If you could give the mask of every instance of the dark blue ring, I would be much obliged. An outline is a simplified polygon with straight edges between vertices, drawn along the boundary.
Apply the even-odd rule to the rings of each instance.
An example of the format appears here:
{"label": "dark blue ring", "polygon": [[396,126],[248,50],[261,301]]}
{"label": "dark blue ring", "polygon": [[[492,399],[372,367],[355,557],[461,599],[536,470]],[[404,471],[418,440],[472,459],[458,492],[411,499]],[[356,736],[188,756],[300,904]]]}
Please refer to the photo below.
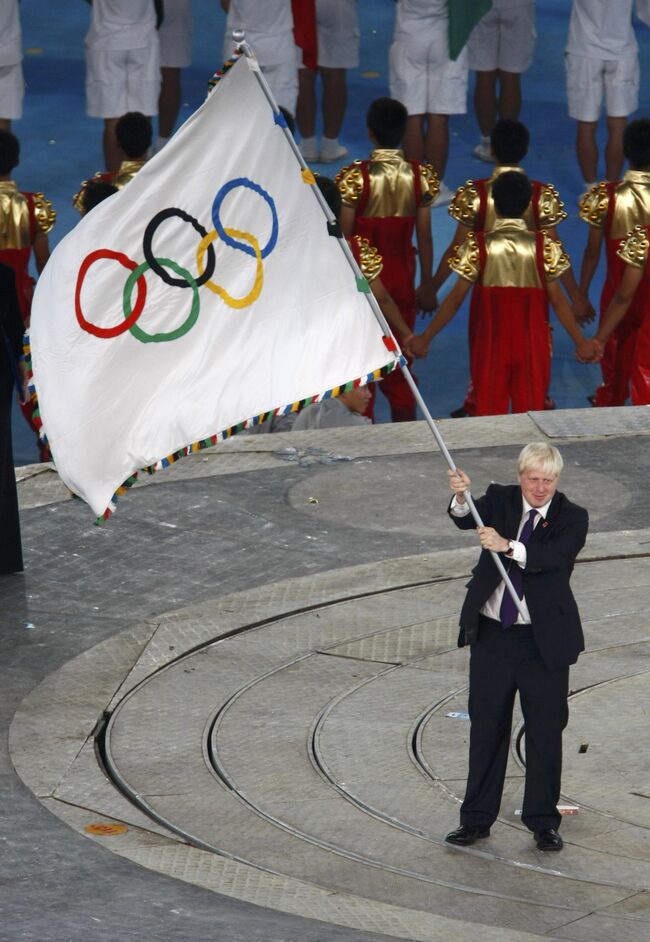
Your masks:
{"label": "dark blue ring", "polygon": [[262,187],[248,179],[243,177],[231,180],[222,186],[215,196],[212,207],[212,218],[214,226],[221,240],[232,248],[239,249],[252,257],[256,257],[255,251],[249,244],[235,239],[227,234],[220,220],[220,210],[224,199],[231,190],[240,187],[246,187],[259,194],[267,202],[272,214],[272,232],[266,245],[261,251],[261,257],[266,258],[273,250],[277,242],[279,226],[277,213],[273,199]]}

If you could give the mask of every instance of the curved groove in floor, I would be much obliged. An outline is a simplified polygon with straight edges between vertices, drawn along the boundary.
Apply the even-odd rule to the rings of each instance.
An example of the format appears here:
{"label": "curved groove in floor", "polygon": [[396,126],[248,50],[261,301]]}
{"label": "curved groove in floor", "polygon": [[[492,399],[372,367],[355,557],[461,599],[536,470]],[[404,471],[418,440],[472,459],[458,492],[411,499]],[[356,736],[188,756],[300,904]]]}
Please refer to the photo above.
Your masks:
{"label": "curved groove in floor", "polygon": [[[276,592],[256,590],[194,612],[171,614],[152,636],[121,679],[122,698],[114,686],[105,755],[117,779],[141,809],[184,841],[168,841],[168,861],[197,847],[258,874],[268,888],[277,879],[336,899],[346,894],[361,906],[396,906],[412,920],[454,915],[459,927],[475,923],[551,935],[584,920],[633,920],[650,884],[650,870],[639,831],[622,822],[634,820],[624,807],[618,819],[582,789],[593,784],[586,762],[570,755],[567,793],[583,797],[580,817],[566,821],[564,854],[551,860],[537,852],[514,815],[522,770],[511,763],[502,818],[490,841],[461,852],[444,845],[442,837],[455,820],[464,779],[468,724],[456,719],[466,707],[467,652],[456,649],[457,615],[465,577],[425,579],[405,564],[403,583],[359,594],[357,576],[348,574],[338,599],[327,578],[295,591],[293,582]],[[615,759],[618,728],[604,723],[590,705],[600,699],[599,710],[630,708],[648,684],[637,668],[650,649],[641,608],[648,569],[637,562],[590,560],[577,569],[576,580],[584,605],[590,647],[575,669],[570,746],[589,738],[592,765],[610,745]],[[52,790],[51,809],[77,796],[78,812],[104,804],[104,813],[144,829],[141,848],[135,830],[129,840],[137,862],[147,862],[146,822],[119,797],[73,785],[74,770]],[[629,763],[627,804],[632,807],[642,758]],[[93,760],[91,741],[84,749],[86,771]],[[612,589],[621,583],[631,587],[620,598]],[[615,796],[617,780],[609,774],[608,787]],[[635,719],[630,736],[642,730]]]}

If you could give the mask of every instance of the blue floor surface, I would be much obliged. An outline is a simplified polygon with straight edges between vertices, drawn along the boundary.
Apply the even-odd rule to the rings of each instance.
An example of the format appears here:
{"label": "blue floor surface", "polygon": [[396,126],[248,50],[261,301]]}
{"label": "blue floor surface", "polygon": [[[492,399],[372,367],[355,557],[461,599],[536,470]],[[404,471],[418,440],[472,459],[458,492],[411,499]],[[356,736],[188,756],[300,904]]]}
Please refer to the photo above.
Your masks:
{"label": "blue floor surface", "polygon": [[[89,8],[81,0],[55,5],[47,0],[34,0],[21,4],[27,90],[23,118],[12,127],[21,140],[22,160],[15,177],[23,189],[45,191],[59,214],[51,238],[53,246],[79,221],[70,201],[82,180],[102,168],[101,134],[102,122],[85,116],[83,42],[89,19]],[[531,129],[531,150],[525,165],[529,176],[556,184],[570,214],[559,232],[578,272],[587,229],[577,216],[576,201],[583,189],[574,151],[574,124],[566,114],[563,59],[570,6],[566,0],[537,0],[538,43],[534,63],[523,79],[524,103],[521,118]],[[371,100],[388,92],[387,56],[392,33],[395,5],[393,0],[359,0],[361,35],[361,67],[348,73],[349,103],[341,139],[349,149],[349,159],[365,156],[370,148],[365,129],[365,112]],[[427,359],[416,364],[421,390],[433,416],[445,416],[463,400],[468,374],[466,337],[467,305],[436,340]],[[204,100],[207,80],[220,63],[225,20],[218,0],[194,0],[194,64],[184,72],[181,122]],[[582,407],[598,382],[599,368],[577,364],[572,354],[573,345],[560,326],[556,324],[552,392],[558,407]],[[452,137],[446,183],[453,187],[491,172],[488,165],[471,156],[479,135],[471,108],[471,86],[467,115],[451,118]],[[14,416],[14,444],[16,464],[39,460],[35,440],[16,408]],[[443,206],[432,211],[432,225],[437,259],[445,249],[456,227]],[[637,21],[642,76],[650,74],[650,48],[648,30]],[[592,301],[596,307],[603,275],[602,263],[592,288]],[[383,398],[378,396],[378,419],[389,419]],[[639,114],[648,114],[648,97],[643,88]],[[316,168],[332,175],[338,167],[332,164]]]}

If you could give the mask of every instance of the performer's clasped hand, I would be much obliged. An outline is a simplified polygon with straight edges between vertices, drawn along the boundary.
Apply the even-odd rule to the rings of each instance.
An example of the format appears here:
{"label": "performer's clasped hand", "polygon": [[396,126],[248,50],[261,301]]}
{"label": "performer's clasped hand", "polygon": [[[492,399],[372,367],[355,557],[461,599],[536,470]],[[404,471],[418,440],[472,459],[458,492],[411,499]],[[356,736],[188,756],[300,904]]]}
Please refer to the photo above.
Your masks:
{"label": "performer's clasped hand", "polygon": [[410,354],[416,358],[425,358],[428,354],[430,344],[422,334],[418,334],[413,337],[410,344]]}
{"label": "performer's clasped hand", "polygon": [[601,341],[595,338],[584,338],[576,347],[576,359],[582,363],[595,363],[602,359],[604,351],[604,345]]}

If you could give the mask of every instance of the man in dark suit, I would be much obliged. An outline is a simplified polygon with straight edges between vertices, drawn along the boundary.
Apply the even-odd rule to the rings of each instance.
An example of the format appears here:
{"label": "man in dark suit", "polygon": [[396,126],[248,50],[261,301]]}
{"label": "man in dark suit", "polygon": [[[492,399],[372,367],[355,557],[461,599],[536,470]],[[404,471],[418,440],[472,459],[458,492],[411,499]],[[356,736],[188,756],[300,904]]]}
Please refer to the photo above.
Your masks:
{"label": "man in dark suit", "polygon": [[11,422],[12,389],[22,376],[16,375],[24,368],[17,363],[22,351],[23,323],[17,299],[15,276],[12,268],[0,263],[0,575],[23,571],[23,565],[15,474],[12,449]]}
{"label": "man in dark suit", "polygon": [[[562,732],[568,720],[568,669],[585,647],[578,610],[569,583],[575,559],[586,541],[588,513],[557,490],[563,462],[557,449],[545,443],[531,443],[521,451],[517,465],[519,485],[491,485],[475,505],[485,525],[477,529],[483,551],[471,579],[461,613],[459,646],[470,644],[469,710],[471,722],[469,772],[465,797],[461,807],[460,827],[446,836],[447,843],[463,847],[489,836],[491,826],[498,815],[507,765],[515,694],[518,690],[526,729],[526,776],[522,821],[534,834],[537,847],[544,851],[560,851],[563,843],[558,831],[561,818],[556,808],[561,790]],[[448,508],[452,520],[461,529],[477,528],[464,497],[471,480],[462,470],[447,473],[454,496]],[[519,612],[489,552],[499,552],[522,604]]]}

